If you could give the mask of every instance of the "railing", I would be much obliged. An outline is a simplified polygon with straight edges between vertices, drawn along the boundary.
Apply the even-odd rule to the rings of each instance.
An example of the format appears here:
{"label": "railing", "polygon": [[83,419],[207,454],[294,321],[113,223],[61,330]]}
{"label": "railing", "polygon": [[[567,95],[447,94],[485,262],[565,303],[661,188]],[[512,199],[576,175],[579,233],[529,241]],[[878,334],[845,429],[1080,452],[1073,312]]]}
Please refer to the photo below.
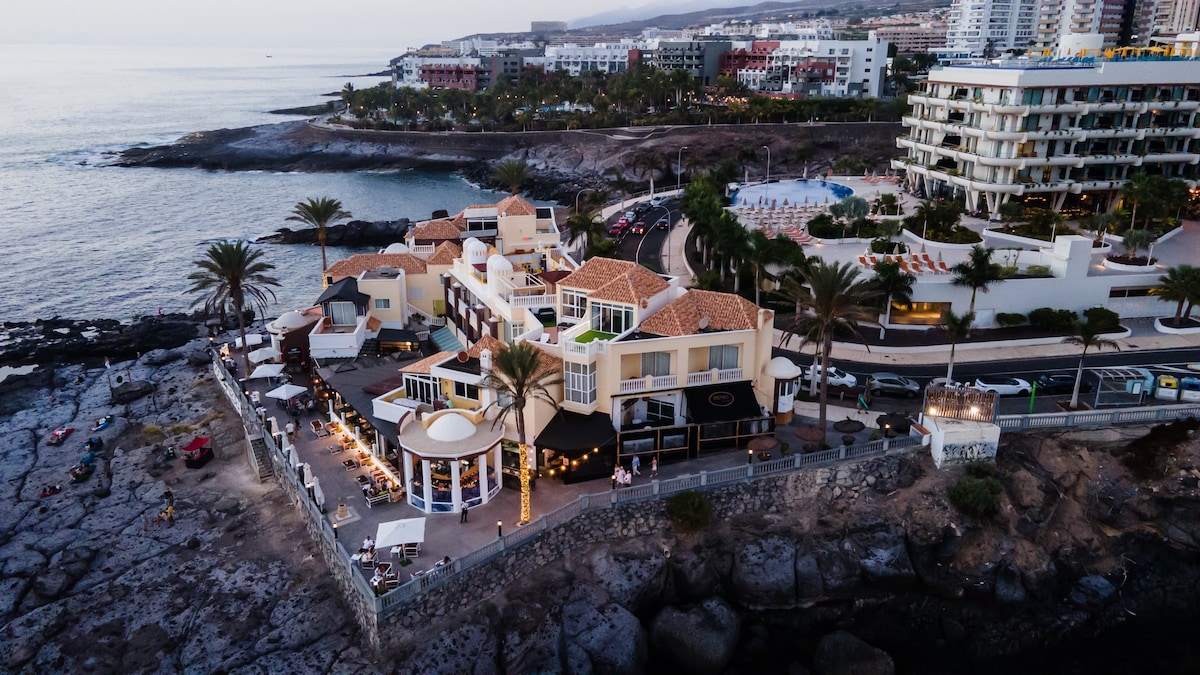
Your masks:
{"label": "railing", "polygon": [[508,300],[511,307],[516,308],[534,309],[546,307],[554,307],[557,296],[541,293],[543,294],[512,295]]}
{"label": "railing", "polygon": [[620,393],[624,394],[655,390],[674,388],[678,386],[678,375],[667,375],[665,376],[650,376],[620,381]]}
{"label": "railing", "polygon": [[718,369],[689,373],[687,377],[687,385],[692,386],[739,381],[743,379],[743,369],[739,368],[734,368],[730,369]]}
{"label": "railing", "polygon": [[433,253],[436,247],[437,246],[431,244],[429,245],[414,245],[410,247],[410,253],[416,256],[424,258],[427,257]]}
{"label": "railing", "polygon": [[998,416],[996,422],[1004,431],[1016,431],[1028,429],[1066,428],[1083,427],[1097,427],[1118,424],[1137,424],[1170,421],[1191,417],[1200,417],[1200,404],[1182,404],[1129,409],[1127,408],[1102,411],[1091,410],[1085,411],[1027,415],[1010,415]]}

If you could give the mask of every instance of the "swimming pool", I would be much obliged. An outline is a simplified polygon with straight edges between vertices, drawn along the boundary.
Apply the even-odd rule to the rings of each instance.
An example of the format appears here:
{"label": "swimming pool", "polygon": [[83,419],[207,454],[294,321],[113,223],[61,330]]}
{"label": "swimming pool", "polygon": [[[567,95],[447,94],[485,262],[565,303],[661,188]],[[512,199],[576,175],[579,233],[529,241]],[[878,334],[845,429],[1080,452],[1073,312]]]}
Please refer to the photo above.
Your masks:
{"label": "swimming pool", "polygon": [[750,186],[741,188],[731,196],[733,205],[768,206],[773,202],[782,206],[785,200],[790,205],[810,203],[815,204],[833,203],[853,194],[853,190],[845,186],[821,180],[811,179],[797,179]]}

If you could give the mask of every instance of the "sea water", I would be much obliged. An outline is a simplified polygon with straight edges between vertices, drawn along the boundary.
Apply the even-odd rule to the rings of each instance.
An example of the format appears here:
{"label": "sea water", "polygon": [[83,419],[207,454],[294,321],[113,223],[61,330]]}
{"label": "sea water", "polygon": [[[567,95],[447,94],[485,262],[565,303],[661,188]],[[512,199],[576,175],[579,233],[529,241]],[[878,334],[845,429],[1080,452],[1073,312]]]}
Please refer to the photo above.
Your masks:
{"label": "sea water", "polygon": [[[159,311],[186,311],[193,302],[187,277],[209,243],[223,239],[255,240],[282,227],[303,227],[285,220],[297,202],[322,195],[339,199],[356,220],[426,219],[437,208],[454,212],[471,203],[498,201],[500,195],[479,190],[453,174],[417,171],[314,173],[221,172],[192,169],[128,168],[105,166],[112,152],[136,146],[165,144],[195,131],[276,123],[303,117],[269,114],[269,110],[324,103],[349,83],[360,89],[389,79],[378,74],[397,53],[319,49],[263,52],[252,50],[147,47],[123,48],[0,45],[0,90],[6,100],[0,118],[0,249],[5,270],[0,276],[0,322],[52,317],[129,319]],[[320,292],[320,249],[314,245],[262,245],[281,285],[268,315],[311,305]],[[330,248],[330,261],[358,250]]]}

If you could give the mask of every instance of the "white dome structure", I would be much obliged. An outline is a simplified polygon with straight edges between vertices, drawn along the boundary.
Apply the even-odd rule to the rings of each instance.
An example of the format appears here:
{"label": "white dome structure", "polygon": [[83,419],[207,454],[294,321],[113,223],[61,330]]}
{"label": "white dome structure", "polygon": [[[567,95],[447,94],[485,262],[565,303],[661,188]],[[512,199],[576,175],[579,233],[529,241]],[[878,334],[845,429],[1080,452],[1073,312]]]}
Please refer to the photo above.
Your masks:
{"label": "white dome structure", "polygon": [[450,442],[461,441],[470,437],[475,433],[476,427],[471,421],[459,414],[449,413],[440,416],[432,422],[426,430],[429,437],[434,440],[444,442]]}
{"label": "white dome structure", "polygon": [[488,246],[476,238],[470,237],[463,242],[463,250],[465,259],[468,265],[481,265],[486,263],[487,258]]}
{"label": "white dome structure", "polygon": [[312,321],[306,318],[302,313],[296,310],[292,310],[281,315],[267,325],[267,329],[272,333],[277,334],[285,333],[290,330],[303,327]]}
{"label": "white dome structure", "polygon": [[389,245],[381,252],[385,254],[393,254],[410,253],[409,247],[403,243],[398,242]]}
{"label": "white dome structure", "polygon": [[802,375],[803,369],[784,356],[780,356],[771,359],[766,368],[766,374],[770,377],[783,380],[794,379]]}

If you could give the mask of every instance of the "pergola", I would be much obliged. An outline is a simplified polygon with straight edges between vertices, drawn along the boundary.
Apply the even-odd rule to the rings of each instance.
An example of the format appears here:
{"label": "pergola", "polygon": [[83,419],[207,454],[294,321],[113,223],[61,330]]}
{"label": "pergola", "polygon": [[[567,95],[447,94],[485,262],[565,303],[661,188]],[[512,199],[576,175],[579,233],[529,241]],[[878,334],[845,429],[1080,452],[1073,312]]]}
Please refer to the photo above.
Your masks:
{"label": "pergola", "polygon": [[449,409],[423,415],[419,418],[406,417],[399,434],[401,461],[409,504],[428,513],[461,511],[464,506],[471,508],[485,504],[499,492],[501,485],[500,479],[502,427],[494,428],[490,422],[469,411]]}

